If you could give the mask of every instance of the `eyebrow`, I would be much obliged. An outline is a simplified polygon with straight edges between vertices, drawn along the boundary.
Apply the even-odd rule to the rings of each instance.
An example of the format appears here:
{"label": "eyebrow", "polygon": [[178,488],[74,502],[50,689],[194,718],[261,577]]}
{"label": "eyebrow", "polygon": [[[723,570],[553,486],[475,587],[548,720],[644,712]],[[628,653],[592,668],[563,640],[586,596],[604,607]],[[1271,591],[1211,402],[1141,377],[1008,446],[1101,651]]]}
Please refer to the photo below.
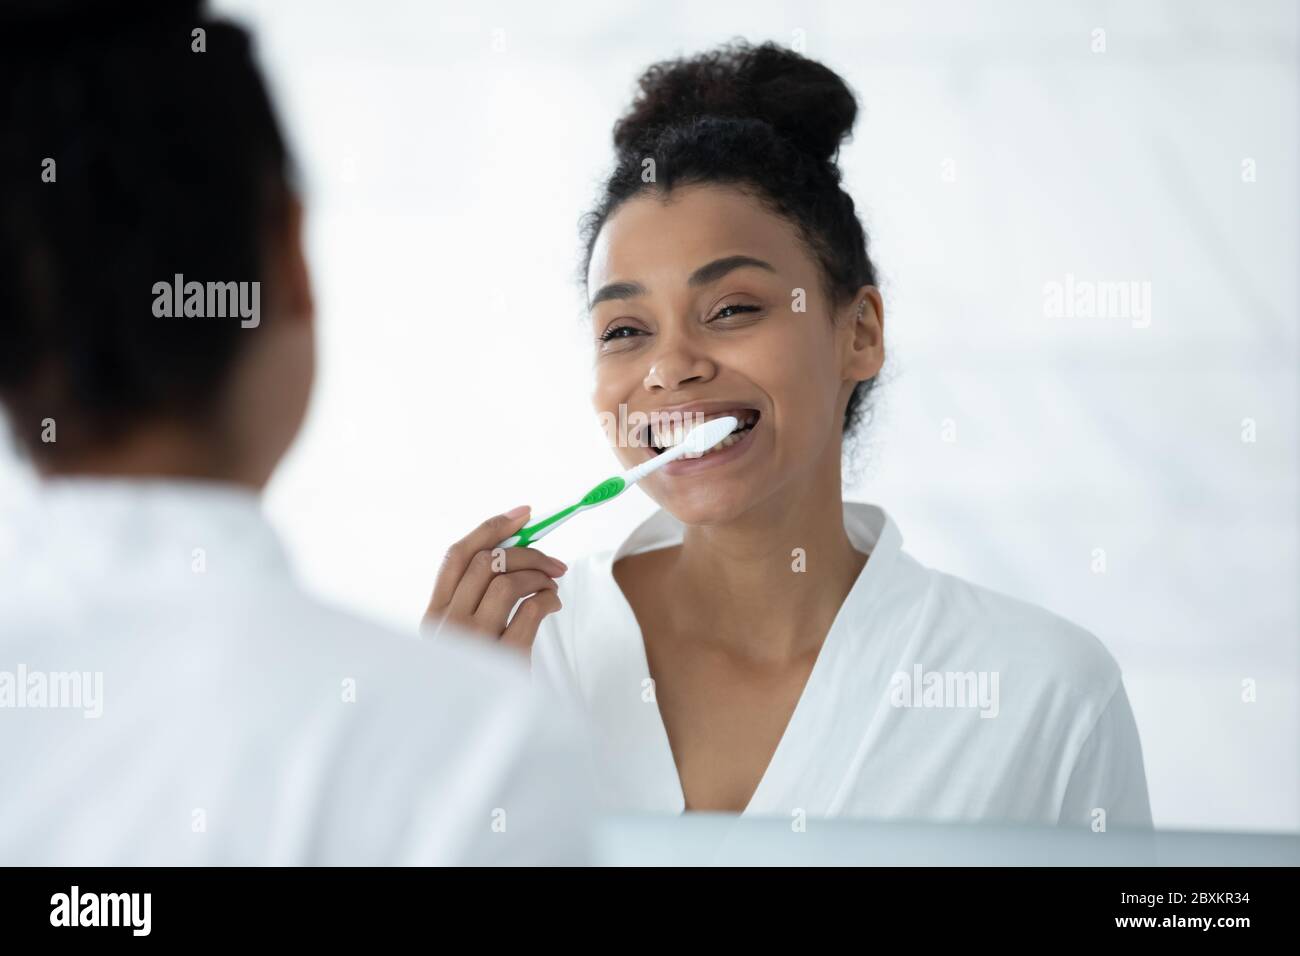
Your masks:
{"label": "eyebrow", "polygon": [[741,268],[750,267],[762,269],[771,272],[776,272],[775,268],[768,262],[753,257],[742,255],[736,255],[718,259],[699,268],[688,278],[688,284],[693,287],[703,286],[714,282],[735,270]]}
{"label": "eyebrow", "polygon": [[[775,268],[767,261],[744,255],[735,255],[715,260],[695,270],[688,279],[688,285],[695,287],[707,285],[720,279],[736,269],[749,267],[762,269],[769,272],[776,272]],[[625,300],[646,294],[646,286],[634,281],[625,281],[606,284],[593,296],[589,304],[589,310],[602,302],[612,300]]]}
{"label": "eyebrow", "polygon": [[589,309],[593,308],[599,303],[610,300],[623,300],[646,294],[646,289],[641,283],[628,281],[608,284],[602,287],[589,302]]}

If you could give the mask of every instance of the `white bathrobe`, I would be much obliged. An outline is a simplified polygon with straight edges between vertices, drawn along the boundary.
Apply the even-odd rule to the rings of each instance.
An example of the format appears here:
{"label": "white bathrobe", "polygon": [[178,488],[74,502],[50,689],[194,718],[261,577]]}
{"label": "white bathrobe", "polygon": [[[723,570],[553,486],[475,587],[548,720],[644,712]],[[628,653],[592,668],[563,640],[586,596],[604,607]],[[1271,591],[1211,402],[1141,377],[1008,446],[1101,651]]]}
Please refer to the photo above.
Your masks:
{"label": "white bathrobe", "polygon": [[[744,815],[1012,821],[1108,826],[1150,826],[1150,815],[1140,742],[1117,664],[1099,641],[1081,628],[1038,608],[926,568],[902,550],[900,531],[882,510],[867,504],[845,503],[845,524],[852,543],[869,558],[834,620],[799,702]],[[684,527],[661,510],[635,530],[616,550],[575,562],[559,583],[564,609],[545,619],[531,653],[535,678],[578,699],[590,714],[601,801],[610,810],[680,812],[685,808],[682,788],[655,696],[639,625],[610,569],[619,558],[681,543]]]}
{"label": "white bathrobe", "polygon": [[308,597],[294,582],[285,555],[251,492],[195,482],[55,481],[23,506],[0,508],[0,865],[561,863],[587,860],[583,776],[591,759],[576,729],[534,698],[525,667],[495,649],[457,637],[434,643],[388,632]]}

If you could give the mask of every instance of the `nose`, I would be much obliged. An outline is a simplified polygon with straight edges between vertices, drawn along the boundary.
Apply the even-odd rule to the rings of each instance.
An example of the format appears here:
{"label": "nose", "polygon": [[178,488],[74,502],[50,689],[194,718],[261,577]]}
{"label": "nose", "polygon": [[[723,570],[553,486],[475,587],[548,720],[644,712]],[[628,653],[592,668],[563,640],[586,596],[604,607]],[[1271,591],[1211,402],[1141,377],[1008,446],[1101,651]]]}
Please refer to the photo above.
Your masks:
{"label": "nose", "polygon": [[690,348],[688,343],[682,342],[660,350],[654,357],[643,382],[644,389],[651,392],[677,390],[689,384],[696,384],[709,381],[716,375],[717,369],[712,360]]}

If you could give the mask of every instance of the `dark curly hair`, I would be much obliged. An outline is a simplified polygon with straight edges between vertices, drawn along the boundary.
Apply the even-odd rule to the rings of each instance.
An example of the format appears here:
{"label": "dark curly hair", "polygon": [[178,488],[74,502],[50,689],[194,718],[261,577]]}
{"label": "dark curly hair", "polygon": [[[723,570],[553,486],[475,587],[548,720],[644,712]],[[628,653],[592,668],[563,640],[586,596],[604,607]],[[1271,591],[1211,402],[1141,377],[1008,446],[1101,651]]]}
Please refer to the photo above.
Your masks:
{"label": "dark curly hair", "polygon": [[[157,319],[152,313],[153,285],[179,273],[201,281],[261,281],[266,241],[288,207],[289,156],[244,30],[205,17],[202,0],[138,0],[125,4],[87,0],[14,0],[0,12],[0,395],[19,441],[33,457],[50,462],[110,443],[140,421],[160,419],[200,424],[213,407],[236,356],[256,333],[235,323]],[[59,441],[45,445],[38,438],[42,418],[57,420]],[[192,29],[206,30],[206,52],[193,51]],[[54,182],[41,179],[45,158],[56,160]]]}
{"label": "dark curly hair", "polygon": [[[638,95],[612,131],[617,161],[595,209],[583,217],[584,280],[596,239],[609,216],[625,201],[641,192],[705,183],[731,184],[746,190],[797,227],[823,272],[824,290],[833,304],[843,305],[864,285],[877,285],[875,268],[868,254],[868,241],[852,199],[842,187],[837,161],[839,146],[851,132],[858,111],[854,95],[841,77],[822,64],[769,42],[755,47],[739,40],[699,55],[652,64],[640,77]],[[875,378],[857,384],[847,405],[843,430],[848,434],[862,418]],[[643,182],[643,162],[652,157],[657,181]]]}

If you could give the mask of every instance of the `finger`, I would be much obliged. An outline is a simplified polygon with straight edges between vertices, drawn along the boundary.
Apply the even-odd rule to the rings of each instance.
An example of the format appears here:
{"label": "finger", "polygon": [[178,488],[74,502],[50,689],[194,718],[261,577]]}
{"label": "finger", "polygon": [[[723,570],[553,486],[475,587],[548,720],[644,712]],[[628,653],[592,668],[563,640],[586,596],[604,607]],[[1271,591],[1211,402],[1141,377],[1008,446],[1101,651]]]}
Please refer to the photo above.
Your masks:
{"label": "finger", "polygon": [[466,620],[473,617],[489,586],[498,573],[494,569],[494,562],[499,567],[500,557],[495,558],[492,551],[482,550],[473,555],[456,587],[447,608],[448,617],[459,620]]}
{"label": "finger", "polygon": [[497,575],[525,570],[537,571],[553,578],[563,575],[567,570],[567,565],[536,550],[524,548],[495,548],[490,551],[480,551],[471,558],[469,565],[457,586],[448,607],[448,614],[462,618],[473,615],[476,611],[492,581]]}
{"label": "finger", "polygon": [[475,554],[480,551],[494,547],[524,526],[530,512],[529,506],[521,506],[484,521],[468,535],[453,544],[446,552],[439,568],[429,606],[429,613],[440,612],[448,607],[459,583]]}
{"label": "finger", "polygon": [[544,617],[561,609],[562,603],[556,591],[546,590],[537,593],[522,602],[502,635],[500,643],[525,649],[531,648],[540,624]]}
{"label": "finger", "polygon": [[477,628],[500,635],[505,631],[512,610],[519,601],[529,595],[544,590],[555,590],[557,585],[554,579],[540,571],[526,570],[496,576],[490,583],[474,616]]}
{"label": "finger", "polygon": [[494,568],[499,570],[504,562],[505,571],[512,572],[518,570],[539,570],[554,578],[562,576],[568,568],[562,561],[534,548],[525,548],[513,547],[500,550],[500,555],[493,549],[493,557],[501,559],[494,563]]}

